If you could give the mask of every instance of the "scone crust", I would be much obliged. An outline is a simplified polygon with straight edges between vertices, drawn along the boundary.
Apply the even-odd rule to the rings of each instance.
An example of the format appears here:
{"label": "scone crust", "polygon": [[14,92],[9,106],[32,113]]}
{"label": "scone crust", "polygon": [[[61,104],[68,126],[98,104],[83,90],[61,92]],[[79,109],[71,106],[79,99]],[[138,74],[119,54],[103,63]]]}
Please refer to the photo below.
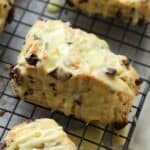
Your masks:
{"label": "scone crust", "polygon": [[17,148],[19,149],[17,150],[22,150],[26,149],[30,150],[37,149],[43,150],[47,149],[51,149],[72,150],[76,150],[76,148],[75,144],[71,141],[67,135],[63,130],[61,126],[60,126],[52,119],[44,118],[40,118],[42,119],[37,119],[33,121],[31,121],[25,122],[15,126],[9,131],[8,132],[4,140],[4,142],[6,145],[6,150],[13,150]]}
{"label": "scone crust", "polygon": [[[12,78],[13,87],[15,95],[23,99],[43,106],[47,106],[57,110],[61,110],[67,115],[72,114],[88,122],[96,120],[105,123],[127,121],[127,117],[131,107],[134,97],[138,92],[139,86],[138,82],[139,76],[126,57],[121,55],[116,55],[111,52],[107,43],[96,36],[92,34],[89,34],[79,29],[73,29],[68,23],[64,23],[60,21],[43,21],[39,20],[32,27],[27,36],[25,44],[21,53],[18,58],[17,65],[13,69],[11,73],[13,73]],[[82,103],[80,101],[75,99],[82,99]],[[34,81],[35,77],[37,81]]]}
{"label": "scone crust", "polygon": [[0,0],[0,34],[2,32],[6,24],[6,23],[10,21],[10,18],[9,17],[13,16],[13,10],[14,0]]}
{"label": "scone crust", "polygon": [[98,14],[103,16],[105,17],[118,18],[124,21],[124,22],[128,22],[131,21],[133,25],[134,24],[135,24],[143,22],[149,22],[150,20],[150,1],[148,0],[110,0],[106,1],[102,0],[89,0],[85,1],[79,0],[70,0],[71,3],[76,7],[86,12],[90,15],[94,14]]}

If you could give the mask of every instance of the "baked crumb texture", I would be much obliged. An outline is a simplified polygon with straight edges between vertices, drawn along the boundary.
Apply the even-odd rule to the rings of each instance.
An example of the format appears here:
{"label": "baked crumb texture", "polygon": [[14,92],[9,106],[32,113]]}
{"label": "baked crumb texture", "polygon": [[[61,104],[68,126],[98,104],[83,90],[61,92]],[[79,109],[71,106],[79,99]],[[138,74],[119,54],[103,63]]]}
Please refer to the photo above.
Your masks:
{"label": "baked crumb texture", "polygon": [[118,18],[124,21],[124,22],[128,22],[130,21],[133,25],[136,24],[140,24],[144,22],[149,22],[150,20],[150,0],[69,0],[69,5],[70,3],[72,7],[75,7],[81,10],[82,10],[90,15],[96,14],[101,15],[104,17],[114,18]]}
{"label": "baked crumb texture", "polygon": [[0,0],[0,34],[2,32],[6,24],[6,23],[10,23],[12,21],[13,15],[14,11],[13,13],[14,7],[13,9],[14,1],[15,0]]}
{"label": "baked crumb texture", "polygon": [[130,63],[130,61],[125,56],[113,54],[110,50],[108,44],[93,34],[87,33],[79,29],[74,29],[68,24],[58,20],[52,21],[50,20],[44,21],[38,20],[30,30],[26,38],[22,51],[18,57],[17,64],[11,68],[10,75],[15,96],[19,97],[22,99],[30,102],[57,110],[63,111],[67,115],[71,114],[88,122],[95,121],[99,121],[102,123],[113,123],[118,128],[120,128],[126,124],[129,112],[134,98],[137,93],[141,82],[137,73]]}
{"label": "baked crumb texture", "polygon": [[57,124],[54,120],[50,119],[42,118],[43,119],[38,119],[34,121],[29,122],[25,122],[18,125],[14,127],[9,131],[4,139],[4,147],[3,145],[4,150],[76,150],[76,148],[75,144],[71,141],[67,135],[63,130],[62,127]]}

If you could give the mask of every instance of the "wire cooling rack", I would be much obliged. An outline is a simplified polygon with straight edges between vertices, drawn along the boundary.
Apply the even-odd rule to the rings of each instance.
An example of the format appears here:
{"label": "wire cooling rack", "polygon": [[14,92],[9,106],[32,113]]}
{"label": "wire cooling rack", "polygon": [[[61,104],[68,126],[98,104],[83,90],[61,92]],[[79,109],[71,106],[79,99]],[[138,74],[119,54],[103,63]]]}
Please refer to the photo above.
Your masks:
{"label": "wire cooling rack", "polygon": [[[78,146],[78,149],[87,150],[99,150],[103,148],[110,150],[116,150],[117,148],[113,146],[109,137],[114,136],[119,138],[124,139],[124,144],[119,148],[122,150],[127,150],[136,125],[136,121],[139,117],[141,111],[146,97],[150,87],[150,77],[149,79],[150,71],[150,26],[149,24],[138,27],[133,27],[129,25],[125,25],[112,19],[112,20],[103,19],[103,18],[95,16],[90,17],[83,13],[69,8],[65,0],[60,1],[62,2],[61,6],[53,4],[57,7],[60,7],[60,11],[56,13],[48,13],[47,8],[48,0],[16,0],[15,5],[15,13],[14,18],[11,24],[6,26],[4,33],[0,38],[0,49],[5,50],[0,60],[0,129],[0,140],[2,140],[8,130],[13,126],[25,120],[30,119],[44,117],[49,117],[53,118],[63,126],[65,130],[76,142]],[[63,113],[58,112],[35,105],[30,103],[17,100],[13,95],[11,89],[9,77],[9,71],[8,66],[11,64],[15,64],[17,56],[23,44],[25,36],[31,26],[37,18],[56,19],[61,19],[65,21],[70,21],[74,27],[79,27],[85,30],[96,34],[107,41],[114,52],[118,54],[122,54],[127,55],[131,59],[134,66],[140,74],[143,81],[140,91],[138,95],[135,99],[135,102],[129,115],[129,119],[128,124],[129,130],[126,135],[119,135],[115,132],[112,129],[109,125],[104,126],[97,124],[87,124],[82,121],[71,116],[66,118]]]}

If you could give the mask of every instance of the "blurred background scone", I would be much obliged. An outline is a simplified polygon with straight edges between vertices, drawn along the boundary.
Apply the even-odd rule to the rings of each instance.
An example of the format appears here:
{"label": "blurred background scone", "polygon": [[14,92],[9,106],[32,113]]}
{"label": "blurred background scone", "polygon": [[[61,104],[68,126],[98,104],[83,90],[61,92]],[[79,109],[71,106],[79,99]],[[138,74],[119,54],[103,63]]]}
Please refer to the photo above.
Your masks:
{"label": "blurred background scone", "polygon": [[74,29],[67,23],[60,21],[54,21],[50,20],[44,21],[39,20],[32,27],[27,35],[23,49],[18,57],[17,64],[12,67],[10,74],[11,79],[15,96],[20,97],[21,99],[29,101],[36,104],[52,108],[53,109],[63,111],[67,116],[72,114],[88,122],[93,121],[99,121],[102,123],[119,123],[124,126],[127,122],[128,116],[134,97],[138,92],[140,81],[137,73],[130,63],[130,61],[124,56],[115,54],[111,52],[106,42],[93,34],[89,34],[79,29]]}
{"label": "blurred background scone", "polygon": [[5,24],[11,22],[11,21],[13,17],[13,13],[14,7],[13,9],[14,1],[15,0],[0,0],[0,34],[2,32],[5,26]]}
{"label": "blurred background scone", "polygon": [[125,22],[129,22],[130,20],[132,24],[135,24],[143,22],[149,22],[150,20],[150,1],[148,0],[68,0],[72,7],[73,6],[82,10],[86,12],[90,15],[95,14],[99,14],[105,17],[118,18],[124,21]]}
{"label": "blurred background scone", "polygon": [[57,124],[54,120],[50,119],[43,118],[41,119],[36,119],[35,121],[27,122],[22,123],[14,127],[9,131],[8,132],[4,140],[4,149],[7,150],[76,150],[76,147],[74,143],[68,138],[67,134],[63,131],[62,127]]}

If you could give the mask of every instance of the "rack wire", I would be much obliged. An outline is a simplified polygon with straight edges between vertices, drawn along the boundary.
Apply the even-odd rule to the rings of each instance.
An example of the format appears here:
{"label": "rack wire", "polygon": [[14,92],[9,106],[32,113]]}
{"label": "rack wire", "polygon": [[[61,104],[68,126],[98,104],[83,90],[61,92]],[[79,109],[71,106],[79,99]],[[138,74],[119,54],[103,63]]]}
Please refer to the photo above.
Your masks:
{"label": "rack wire", "polygon": [[[141,111],[146,97],[150,87],[150,77],[149,79],[150,71],[150,25],[148,24],[137,27],[133,27],[128,24],[126,25],[119,22],[113,19],[105,19],[98,16],[89,16],[79,11],[74,10],[68,7],[66,0],[61,0],[62,4],[59,6],[53,3],[51,4],[57,7],[60,7],[60,11],[56,13],[48,13],[47,8],[48,0],[23,0],[25,1],[16,0],[15,5],[15,13],[14,18],[11,24],[6,26],[4,33],[0,38],[0,49],[4,49],[4,53],[0,59],[0,112],[5,112],[0,118],[0,141],[1,141],[9,129],[13,126],[25,120],[36,118],[45,117],[53,118],[63,126],[65,131],[74,139],[75,139],[79,149],[83,149],[83,146],[87,147],[91,147],[91,150],[98,150],[102,148],[102,147],[108,150],[115,150],[116,148],[112,146],[111,142],[109,142],[108,137],[113,136],[124,139],[124,145],[119,149],[123,150],[127,150],[133,134],[134,130],[136,126],[136,121],[139,117]],[[15,64],[17,56],[23,44],[25,36],[28,30],[31,26],[35,20],[40,18],[53,19],[60,19],[66,21],[70,21],[73,27],[77,27],[96,34],[107,41],[114,52],[118,54],[124,54],[128,56],[132,61],[132,63],[139,73],[143,82],[140,91],[138,95],[135,99],[135,103],[133,104],[128,123],[129,130],[126,136],[122,135],[118,135],[109,125],[91,124],[93,123],[88,124],[72,116],[66,117],[63,113],[55,111],[27,102],[20,101],[15,98],[12,93],[10,83],[8,65]],[[93,137],[90,133],[90,130],[97,133]]]}

